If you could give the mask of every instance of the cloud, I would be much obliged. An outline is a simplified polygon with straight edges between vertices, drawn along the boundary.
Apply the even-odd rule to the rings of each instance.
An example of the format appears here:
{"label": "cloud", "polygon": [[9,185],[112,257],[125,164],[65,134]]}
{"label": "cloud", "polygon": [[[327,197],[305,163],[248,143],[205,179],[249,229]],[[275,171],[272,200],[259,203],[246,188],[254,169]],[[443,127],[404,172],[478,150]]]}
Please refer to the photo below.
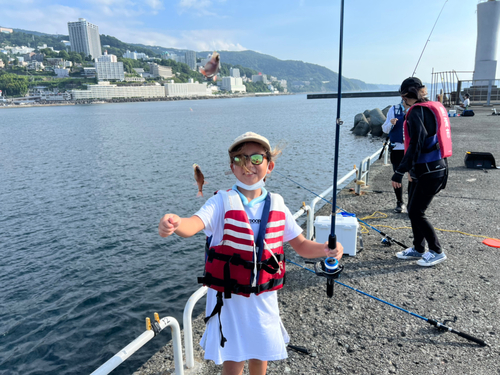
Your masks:
{"label": "cloud", "polygon": [[[61,5],[52,5],[41,9],[34,7],[25,7],[18,3],[16,9],[2,9],[2,23],[8,23],[10,27],[26,29],[43,32],[51,34],[68,34],[67,22],[73,20],[77,21],[78,17],[82,17],[82,11],[79,9]],[[26,0],[24,3],[28,3]],[[26,26],[28,24],[31,26]]]}
{"label": "cloud", "polygon": [[[110,34],[127,43],[143,44],[153,46],[161,46],[167,48],[186,49],[198,51],[224,50],[235,51],[240,51],[248,49],[231,39],[234,32],[225,30],[213,33],[213,30],[182,31],[178,33],[171,33],[148,31],[133,30],[129,28],[114,28],[111,24],[106,27],[111,29]],[[205,36],[214,34],[218,36],[213,38],[208,38]]]}
{"label": "cloud", "polygon": [[[132,2],[128,0],[86,0],[86,8],[74,7],[63,5],[44,5],[37,2],[31,3],[31,0],[19,0],[2,9],[2,26],[26,29],[53,34],[68,34],[67,22],[76,21],[80,18],[85,18],[90,22],[98,26],[100,33],[114,36],[126,43],[134,43],[160,46],[168,48],[187,49],[199,51],[223,50],[240,51],[247,49],[238,40],[242,30],[229,29],[173,30],[160,30],[149,27],[144,28],[147,17],[138,15],[145,13],[152,14],[164,5],[162,0],[145,0]],[[212,5],[212,0],[181,0],[183,6],[196,11]],[[223,0],[214,0],[219,4]]]}
{"label": "cloud", "polygon": [[198,16],[216,16],[218,14],[208,9],[213,6],[212,0],[180,0],[179,5],[179,13],[181,14],[188,11],[193,11],[194,14]]}

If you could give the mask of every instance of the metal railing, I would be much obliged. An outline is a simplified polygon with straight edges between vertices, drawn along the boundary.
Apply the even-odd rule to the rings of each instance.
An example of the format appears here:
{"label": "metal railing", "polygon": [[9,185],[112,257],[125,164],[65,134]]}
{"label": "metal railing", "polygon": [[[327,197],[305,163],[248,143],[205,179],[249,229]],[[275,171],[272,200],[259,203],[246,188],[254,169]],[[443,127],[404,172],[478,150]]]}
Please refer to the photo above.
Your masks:
{"label": "metal railing", "polygon": [[155,314],[156,322],[153,323],[154,328],[152,329],[148,319],[147,322],[147,330],[119,352],[93,372],[91,375],[107,375],[143,346],[165,328],[170,326],[172,335],[175,367],[175,375],[184,375],[184,369],[182,355],[182,346],[179,323],[174,317],[166,317],[161,319],[160,320],[156,312]]}
{"label": "metal railing", "polygon": [[[388,144],[378,150],[372,155],[367,157],[361,161],[359,168],[354,169],[341,178],[337,183],[337,189],[341,188],[344,183],[352,180],[354,175],[356,175],[356,180],[363,182],[360,184],[356,184],[355,191],[356,194],[360,194],[362,184],[363,185],[368,185],[369,179],[370,167],[374,160],[378,160],[379,156],[383,151],[384,155],[384,164],[388,164]],[[314,237],[314,218],[316,210],[315,209],[317,204],[331,194],[334,188],[333,185],[312,200],[309,206],[303,207],[293,215],[295,219],[307,212],[306,227],[306,238],[310,240]]]}
{"label": "metal railing", "polygon": [[[429,90],[429,96],[430,100],[440,101],[444,105],[449,107],[460,104],[464,100],[463,95],[468,92],[472,105],[490,105],[500,103],[500,80],[496,79],[484,79],[476,80],[472,79],[473,71],[456,71],[455,70],[442,72],[432,72],[431,84]],[[463,79],[465,77],[470,79]]]}

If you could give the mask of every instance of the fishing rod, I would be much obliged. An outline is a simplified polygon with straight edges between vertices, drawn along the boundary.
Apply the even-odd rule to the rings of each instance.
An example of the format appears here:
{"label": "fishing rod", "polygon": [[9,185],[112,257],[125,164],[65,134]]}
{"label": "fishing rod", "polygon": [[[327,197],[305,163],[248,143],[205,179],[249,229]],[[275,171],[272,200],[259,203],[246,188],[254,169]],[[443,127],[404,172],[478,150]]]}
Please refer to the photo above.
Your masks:
{"label": "fishing rod", "polygon": [[[337,186],[339,147],[340,126],[343,122],[340,118],[342,87],[342,65],[343,43],[343,31],[344,9],[344,0],[341,0],[340,19],[340,31],[339,54],[338,88],[337,93],[337,109],[336,126],[335,151],[333,181],[333,186]],[[329,298],[333,297],[334,291],[334,280],[338,278],[344,267],[340,265],[337,259],[333,257],[329,257],[315,264],[315,272],[317,276],[325,277],[327,280],[327,294]],[[331,230],[328,239],[328,248],[332,250],[337,247],[337,239],[335,231],[335,217],[336,193],[334,190],[332,199],[333,203],[331,222]]]}
{"label": "fishing rod", "polygon": [[387,136],[384,143],[383,144],[381,152],[380,152],[378,160],[380,160],[382,157],[385,151],[385,149],[388,143],[389,145],[390,143],[390,138],[391,137]]}
{"label": "fishing rod", "polygon": [[449,0],[446,0],[438,16],[432,29],[426,42],[419,58],[415,67],[412,77],[414,77],[418,66],[424,52],[427,45],[430,40],[430,38],[436,25],[445,6],[448,1]]}
{"label": "fishing rod", "polygon": [[[343,283],[338,281],[339,280],[334,280],[334,282],[349,289],[376,300],[413,316],[417,318],[421,319],[434,326],[441,331],[447,331],[474,342],[482,346],[486,346],[488,344],[485,341],[454,329],[443,324],[433,319],[427,318],[410,311],[386,301],[371,295],[367,293]],[[315,271],[299,264],[294,262],[287,259],[287,262],[298,266],[304,269],[313,273],[317,273]],[[307,263],[315,263],[313,262],[306,262]]]}
{"label": "fishing rod", "polygon": [[[368,227],[374,230],[383,236],[381,243],[386,246],[391,246],[394,242],[405,249],[409,248],[404,243],[400,242],[362,220],[356,217],[357,220]],[[279,172],[274,169],[274,172],[282,176],[301,187],[323,200],[327,203],[333,205],[333,203],[316,193],[290,178]],[[345,210],[340,207],[335,205],[334,207],[350,215],[355,217],[355,214],[349,212]],[[335,213],[333,211],[332,216],[335,216]],[[332,206],[332,211],[334,210]]]}

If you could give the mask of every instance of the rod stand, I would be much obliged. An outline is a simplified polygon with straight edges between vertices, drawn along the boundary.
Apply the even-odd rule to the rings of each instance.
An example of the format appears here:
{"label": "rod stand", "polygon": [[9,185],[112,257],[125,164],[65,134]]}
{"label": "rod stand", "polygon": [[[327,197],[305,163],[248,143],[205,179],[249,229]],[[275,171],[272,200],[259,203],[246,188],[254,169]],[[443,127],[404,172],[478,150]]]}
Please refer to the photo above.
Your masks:
{"label": "rod stand", "polygon": [[330,299],[334,294],[334,280],[339,278],[340,275],[344,268],[344,266],[339,264],[335,258],[325,258],[327,259],[317,262],[306,262],[309,263],[313,263],[315,272],[317,276],[319,276],[327,278],[327,295]]}

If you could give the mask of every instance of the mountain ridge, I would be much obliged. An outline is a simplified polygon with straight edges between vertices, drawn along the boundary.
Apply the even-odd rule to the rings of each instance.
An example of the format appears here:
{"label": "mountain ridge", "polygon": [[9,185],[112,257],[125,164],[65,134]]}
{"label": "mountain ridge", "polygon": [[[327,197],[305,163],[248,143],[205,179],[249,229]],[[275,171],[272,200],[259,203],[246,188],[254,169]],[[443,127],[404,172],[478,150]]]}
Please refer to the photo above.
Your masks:
{"label": "mountain ridge", "polygon": [[[242,51],[218,51],[221,56],[221,61],[233,65],[239,65],[282,80],[286,80],[289,91],[296,92],[336,92],[338,87],[338,73],[320,65],[297,60],[282,60],[273,56],[250,50]],[[122,54],[128,49],[147,53],[155,57],[165,55],[165,52],[180,54],[188,50],[123,42],[115,37],[100,33],[101,45],[109,45],[109,52],[113,54]],[[382,88],[376,84],[370,84],[360,80],[342,76],[342,91],[378,91]],[[69,35],[61,34],[50,34],[21,29],[12,29],[17,32],[43,37],[50,37],[59,42],[59,38],[69,39]],[[197,58],[205,58],[213,51],[196,51]],[[389,85],[381,85],[386,89]]]}

